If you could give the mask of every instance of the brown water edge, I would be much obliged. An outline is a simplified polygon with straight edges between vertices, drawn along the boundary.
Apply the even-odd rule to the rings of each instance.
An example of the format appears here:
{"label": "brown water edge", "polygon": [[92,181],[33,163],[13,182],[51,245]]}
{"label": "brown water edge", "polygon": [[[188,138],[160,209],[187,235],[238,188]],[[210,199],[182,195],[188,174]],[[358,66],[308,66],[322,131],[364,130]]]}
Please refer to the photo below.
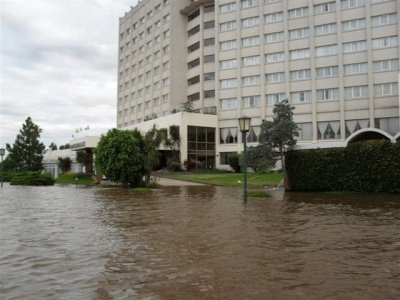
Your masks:
{"label": "brown water edge", "polygon": [[315,194],[275,192],[270,199],[252,198],[244,206],[239,189],[203,186],[165,188],[150,194],[135,193],[118,189],[97,190],[93,189],[83,190],[66,187],[40,188],[5,188],[5,196],[0,199],[0,293],[2,299],[40,298],[75,299],[318,299],[399,299],[400,293],[400,195],[362,194]]}

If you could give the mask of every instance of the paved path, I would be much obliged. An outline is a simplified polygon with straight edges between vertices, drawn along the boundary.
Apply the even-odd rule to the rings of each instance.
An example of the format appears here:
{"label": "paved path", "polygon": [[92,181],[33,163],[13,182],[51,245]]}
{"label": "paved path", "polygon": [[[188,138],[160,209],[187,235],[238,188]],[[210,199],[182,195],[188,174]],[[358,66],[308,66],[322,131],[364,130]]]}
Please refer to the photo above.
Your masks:
{"label": "paved path", "polygon": [[204,185],[204,184],[192,182],[172,179],[160,177],[158,180],[158,183],[163,186],[200,186]]}

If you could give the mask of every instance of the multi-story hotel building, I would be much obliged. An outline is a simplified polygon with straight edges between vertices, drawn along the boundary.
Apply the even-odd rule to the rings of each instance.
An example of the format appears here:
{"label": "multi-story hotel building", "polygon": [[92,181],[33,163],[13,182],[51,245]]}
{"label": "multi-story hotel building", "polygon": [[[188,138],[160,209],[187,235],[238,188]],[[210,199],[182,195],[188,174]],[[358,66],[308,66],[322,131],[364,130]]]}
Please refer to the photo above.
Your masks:
{"label": "multi-story hotel building", "polygon": [[[294,119],[301,129],[297,147],[307,148],[344,146],[350,141],[365,138],[384,138],[394,141],[399,139],[400,102],[399,97],[399,44],[400,4],[397,0],[190,0],[142,0],[120,19],[117,127],[126,129],[137,127],[144,130],[155,124],[162,128],[174,124],[181,126],[182,146],[182,160],[191,157],[219,167],[226,165],[229,155],[242,149],[237,119],[244,115],[251,117],[252,128],[247,138],[248,142],[256,144],[262,119],[271,119],[274,104],[286,98],[295,107]],[[192,102],[195,114],[179,113],[184,102]]]}

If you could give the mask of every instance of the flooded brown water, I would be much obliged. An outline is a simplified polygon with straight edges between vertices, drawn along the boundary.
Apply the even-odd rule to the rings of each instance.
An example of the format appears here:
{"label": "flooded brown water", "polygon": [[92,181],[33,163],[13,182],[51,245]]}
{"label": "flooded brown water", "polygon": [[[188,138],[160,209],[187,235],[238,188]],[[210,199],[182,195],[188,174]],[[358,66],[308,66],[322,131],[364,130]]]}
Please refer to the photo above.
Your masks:
{"label": "flooded brown water", "polygon": [[400,195],[348,194],[284,194],[278,191],[269,199],[254,198],[243,204],[240,190],[227,188],[202,186],[165,188],[149,194],[138,194],[126,190],[76,189],[72,187],[11,187],[7,185],[0,191],[0,299],[400,299]]}

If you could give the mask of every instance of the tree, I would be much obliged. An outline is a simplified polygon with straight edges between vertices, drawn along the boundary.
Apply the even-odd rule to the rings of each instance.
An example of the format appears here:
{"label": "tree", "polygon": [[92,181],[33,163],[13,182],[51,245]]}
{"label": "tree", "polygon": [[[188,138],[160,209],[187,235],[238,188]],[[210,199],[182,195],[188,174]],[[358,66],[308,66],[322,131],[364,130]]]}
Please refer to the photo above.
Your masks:
{"label": "tree", "polygon": [[252,168],[255,172],[266,172],[273,168],[275,164],[275,158],[273,157],[272,150],[270,146],[265,144],[260,144],[260,145],[253,147],[249,147],[248,150],[248,167]]}
{"label": "tree", "polygon": [[141,134],[136,130],[126,130],[110,129],[106,135],[102,135],[95,151],[96,159],[96,165],[100,173],[104,174],[108,178],[113,181],[120,182],[125,186],[137,187],[140,184],[145,173],[143,166],[144,155],[143,150],[141,147]]}
{"label": "tree", "polygon": [[49,150],[50,149],[53,151],[57,150],[57,145],[56,144],[52,142],[49,146]]}
{"label": "tree", "polygon": [[181,144],[180,129],[179,125],[170,125],[168,131],[169,133],[163,136],[164,141],[164,145],[168,148],[169,148],[171,155],[169,158],[169,162],[176,162],[180,163],[180,146]]}
{"label": "tree", "polygon": [[156,165],[159,163],[159,154],[160,156],[159,149],[160,145],[163,139],[162,138],[163,136],[162,131],[157,129],[154,124],[152,129],[145,133],[145,134],[142,138],[142,144],[143,162],[145,173],[145,183],[147,187],[150,182],[151,173]]}
{"label": "tree", "polygon": [[34,171],[39,171],[43,169],[42,163],[43,157],[43,152],[45,149],[45,145],[39,141],[40,135],[42,131],[38,125],[34,124],[29,116],[25,121],[20,132],[17,136],[15,142],[12,147],[8,144],[6,144],[7,151],[9,152],[10,159],[15,162],[15,170]]}
{"label": "tree", "polygon": [[79,162],[81,169],[82,171],[84,164],[85,166],[86,159],[86,155],[85,151],[81,150],[77,150],[79,151],[76,151],[76,160],[78,164]]}
{"label": "tree", "polygon": [[193,112],[194,110],[193,106],[193,102],[187,101],[189,102],[186,102],[181,105],[182,107],[182,111],[185,112]]}
{"label": "tree", "polygon": [[60,170],[61,168],[62,173],[65,173],[71,170],[72,161],[71,160],[69,157],[61,158],[63,157],[58,157],[59,164]]}
{"label": "tree", "polygon": [[282,163],[282,168],[284,175],[284,185],[286,190],[291,189],[286,170],[285,159],[285,154],[287,150],[293,147],[296,143],[295,137],[299,137],[299,129],[297,125],[293,120],[293,111],[295,108],[289,104],[287,100],[283,100],[283,101],[275,105],[273,111],[274,115],[272,121],[263,120],[261,125],[260,142],[261,145],[265,145],[272,148],[276,148],[278,151],[278,157]]}
{"label": "tree", "polygon": [[70,149],[70,144],[68,143],[64,145],[62,145],[58,148],[61,150]]}

